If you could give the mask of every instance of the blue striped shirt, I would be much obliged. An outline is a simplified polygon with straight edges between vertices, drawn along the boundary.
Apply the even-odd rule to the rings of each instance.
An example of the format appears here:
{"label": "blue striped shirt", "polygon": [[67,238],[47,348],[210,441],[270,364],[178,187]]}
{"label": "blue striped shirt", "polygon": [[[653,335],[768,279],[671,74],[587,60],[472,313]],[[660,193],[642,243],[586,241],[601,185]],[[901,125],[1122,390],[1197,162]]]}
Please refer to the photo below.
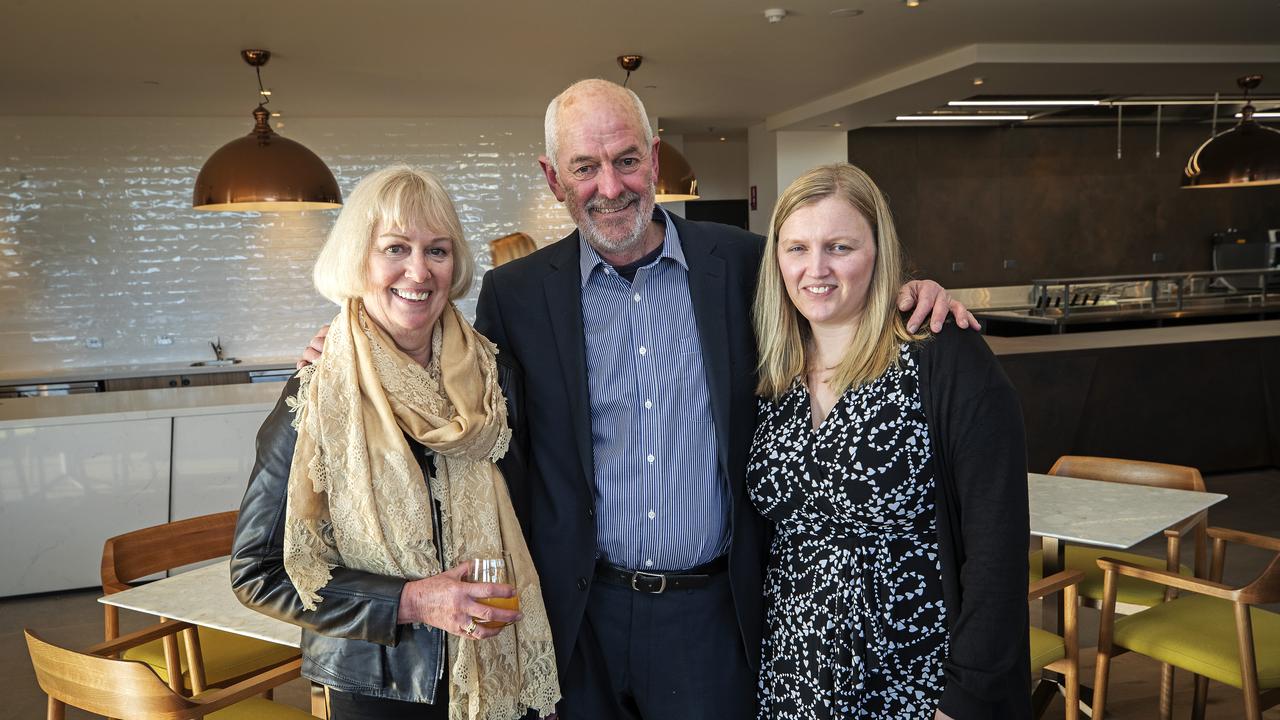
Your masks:
{"label": "blue striped shirt", "polygon": [[686,569],[710,561],[728,552],[729,532],[727,482],[720,476],[707,379],[688,286],[688,268],[677,232],[665,209],[657,207],[653,218],[665,224],[664,248],[657,259],[639,269],[630,283],[580,238],[583,311],[594,461],[597,543],[599,554],[613,564],[637,570],[664,571]]}

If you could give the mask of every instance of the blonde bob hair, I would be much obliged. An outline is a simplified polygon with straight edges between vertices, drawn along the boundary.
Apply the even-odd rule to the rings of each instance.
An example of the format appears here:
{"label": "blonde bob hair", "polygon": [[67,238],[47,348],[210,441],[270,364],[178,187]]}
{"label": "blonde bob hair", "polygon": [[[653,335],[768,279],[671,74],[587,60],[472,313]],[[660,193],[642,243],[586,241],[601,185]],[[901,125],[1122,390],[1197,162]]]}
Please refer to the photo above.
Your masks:
{"label": "blonde bob hair", "polygon": [[798,209],[835,196],[856,209],[870,223],[876,246],[876,256],[867,295],[853,338],[830,382],[837,394],[877,379],[898,362],[900,342],[924,340],[928,333],[910,334],[895,304],[904,276],[904,258],[885,196],[863,170],[845,162],[816,167],[792,182],[780,196],[771,219],[753,307],[753,317],[759,352],[757,394],[776,401],[810,367],[810,325],[794,305],[787,291],[778,263],[779,229]]}
{"label": "blonde bob hair", "polygon": [[468,292],[472,282],[474,258],[465,238],[452,200],[438,178],[430,172],[405,165],[395,165],[375,171],[361,180],[350,194],[317,258],[313,272],[313,282],[320,295],[337,304],[365,294],[369,291],[369,258],[378,224],[403,230],[429,230],[447,235],[452,241],[453,266],[449,298],[454,301]]}

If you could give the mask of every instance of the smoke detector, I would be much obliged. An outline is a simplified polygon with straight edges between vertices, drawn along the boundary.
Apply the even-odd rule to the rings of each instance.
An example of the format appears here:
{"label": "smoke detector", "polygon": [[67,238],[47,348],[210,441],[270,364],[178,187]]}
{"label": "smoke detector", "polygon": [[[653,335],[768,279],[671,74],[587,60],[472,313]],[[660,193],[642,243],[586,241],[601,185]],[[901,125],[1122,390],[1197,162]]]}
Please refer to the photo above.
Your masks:
{"label": "smoke detector", "polygon": [[773,8],[764,10],[764,15],[767,21],[772,24],[781,22],[787,16],[787,10],[780,8]]}

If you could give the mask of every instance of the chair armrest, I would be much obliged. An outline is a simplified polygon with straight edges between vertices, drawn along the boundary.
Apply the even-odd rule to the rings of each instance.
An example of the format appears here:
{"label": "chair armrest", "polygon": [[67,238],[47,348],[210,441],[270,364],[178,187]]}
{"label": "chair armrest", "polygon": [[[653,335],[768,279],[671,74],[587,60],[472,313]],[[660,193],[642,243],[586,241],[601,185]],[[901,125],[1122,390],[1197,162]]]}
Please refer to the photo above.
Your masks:
{"label": "chair armrest", "polygon": [[1116,573],[1174,588],[1211,596],[1235,602],[1238,592],[1236,588],[1212,581],[1188,577],[1173,572],[1143,567],[1124,561],[1105,557],[1097,559],[1098,566],[1106,573]]}
{"label": "chair armrest", "polygon": [[299,677],[302,659],[298,657],[283,664],[262,672],[225,688],[209,691],[192,698],[193,702],[201,706],[201,712],[211,713],[251,697],[262,694],[268,690]]}
{"label": "chair armrest", "polygon": [[1218,527],[1209,527],[1207,531],[1210,538],[1219,539],[1234,543],[1247,545],[1275,552],[1280,552],[1280,539],[1253,533]]}
{"label": "chair armrest", "polygon": [[156,639],[175,634],[184,630],[196,628],[193,624],[177,621],[171,621],[154,624],[142,629],[119,637],[115,639],[96,644],[84,650],[85,654],[104,656],[116,654],[123,650],[150,642]]}
{"label": "chair armrest", "polygon": [[1028,589],[1028,600],[1034,600],[1062,590],[1069,586],[1079,584],[1084,578],[1084,573],[1077,570],[1059,571],[1034,583]]}

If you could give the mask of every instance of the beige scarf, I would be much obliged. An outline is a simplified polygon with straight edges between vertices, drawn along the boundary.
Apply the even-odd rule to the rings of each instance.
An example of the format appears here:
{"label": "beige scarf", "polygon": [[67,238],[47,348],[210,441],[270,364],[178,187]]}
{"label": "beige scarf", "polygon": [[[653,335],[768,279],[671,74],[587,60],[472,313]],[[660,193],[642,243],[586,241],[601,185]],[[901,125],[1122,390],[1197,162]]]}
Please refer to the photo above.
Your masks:
{"label": "beige scarf", "polygon": [[[533,708],[545,717],[559,697],[552,639],[538,579],[501,474],[493,462],[505,454],[510,439],[505,400],[498,385],[494,345],[468,325],[452,304],[446,307],[432,334],[432,360],[426,369],[405,355],[365,312],[361,300],[349,300],[332,323],[320,362],[304,370],[298,396],[289,400],[298,433],[289,479],[284,547],[284,566],[306,609],[314,610],[334,565],[408,579],[429,577],[473,557],[510,557],[523,619],[489,640],[469,640],[447,635],[450,670],[450,720],[511,720]],[[406,441],[406,434],[436,452],[435,475],[427,482]],[[433,537],[432,500],[440,504],[441,538]]]}

